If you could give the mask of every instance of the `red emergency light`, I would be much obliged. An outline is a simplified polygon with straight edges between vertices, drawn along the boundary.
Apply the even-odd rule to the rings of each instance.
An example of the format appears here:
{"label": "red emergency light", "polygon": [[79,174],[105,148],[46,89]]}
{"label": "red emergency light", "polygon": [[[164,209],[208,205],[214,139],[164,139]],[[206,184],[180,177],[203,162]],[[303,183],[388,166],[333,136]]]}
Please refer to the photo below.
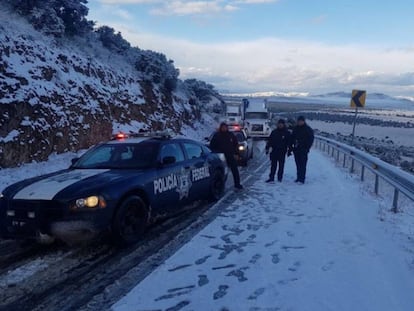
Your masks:
{"label": "red emergency light", "polygon": [[123,140],[129,137],[128,136],[128,135],[122,132],[118,133],[114,135],[114,139],[119,140]]}

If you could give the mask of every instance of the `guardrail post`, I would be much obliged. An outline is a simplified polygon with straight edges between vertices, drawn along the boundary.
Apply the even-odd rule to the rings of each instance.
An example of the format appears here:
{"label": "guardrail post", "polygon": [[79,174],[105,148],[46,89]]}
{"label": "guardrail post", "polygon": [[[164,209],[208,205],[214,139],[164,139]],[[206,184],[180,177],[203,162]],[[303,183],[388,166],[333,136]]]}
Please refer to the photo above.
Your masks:
{"label": "guardrail post", "polygon": [[366,166],[362,165],[361,172],[361,181],[364,181],[365,179],[365,167]]}
{"label": "guardrail post", "polygon": [[337,162],[339,162],[340,158],[340,151],[338,148],[337,153]]}
{"label": "guardrail post", "polygon": [[398,206],[399,192],[397,188],[394,189],[393,203],[393,207],[392,211],[395,213],[399,212],[398,211]]}
{"label": "guardrail post", "polygon": [[355,159],[352,158],[350,172],[353,173],[354,173],[355,167]]}
{"label": "guardrail post", "polygon": [[343,165],[344,169],[346,166],[346,162],[347,158],[345,153],[344,152]]}
{"label": "guardrail post", "polygon": [[379,191],[379,177],[376,173],[375,175],[375,194],[378,195]]}

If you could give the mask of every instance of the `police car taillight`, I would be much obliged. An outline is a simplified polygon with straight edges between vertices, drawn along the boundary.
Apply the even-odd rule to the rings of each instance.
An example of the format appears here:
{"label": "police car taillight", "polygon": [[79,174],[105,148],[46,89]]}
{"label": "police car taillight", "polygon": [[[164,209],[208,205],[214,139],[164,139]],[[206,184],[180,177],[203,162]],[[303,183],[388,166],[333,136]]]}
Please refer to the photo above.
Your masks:
{"label": "police car taillight", "polygon": [[120,133],[115,134],[113,138],[116,140],[122,140],[128,138],[128,135],[124,133],[120,132]]}

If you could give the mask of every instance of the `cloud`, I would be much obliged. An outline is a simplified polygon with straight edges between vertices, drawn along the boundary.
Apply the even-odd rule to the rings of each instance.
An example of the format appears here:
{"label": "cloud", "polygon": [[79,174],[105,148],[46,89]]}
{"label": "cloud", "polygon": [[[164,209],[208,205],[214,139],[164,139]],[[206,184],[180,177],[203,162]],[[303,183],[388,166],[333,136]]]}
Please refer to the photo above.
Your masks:
{"label": "cloud", "polygon": [[339,45],[335,46],[314,42],[269,38],[247,41],[202,44],[180,39],[139,32],[121,25],[112,25],[124,35],[130,42],[143,48],[156,50],[166,54],[180,69],[182,78],[199,78],[214,84],[221,90],[240,91],[289,91],[318,93],[328,91],[360,88],[378,92],[387,92],[392,94],[401,95],[411,94],[414,90],[414,73],[409,71],[407,64],[414,64],[414,54],[408,49],[396,49],[390,50],[379,47],[356,45]]}
{"label": "cloud", "polygon": [[274,3],[279,0],[172,0],[168,1],[154,0],[100,0],[101,4],[110,5],[133,4],[139,5],[142,4],[148,4],[153,5],[149,12],[154,15],[176,15],[180,16],[189,15],[194,15],[211,14],[223,12],[230,12],[238,10],[241,5]]}
{"label": "cloud", "polygon": [[326,21],[327,17],[327,15],[320,15],[318,16],[317,16],[312,19],[311,18],[311,23],[315,25],[319,25],[324,23]]}
{"label": "cloud", "polygon": [[278,0],[237,0],[232,2],[235,2],[233,3],[248,4],[257,4],[274,3],[280,1]]}
{"label": "cloud", "polygon": [[162,3],[166,1],[156,0],[100,0],[101,3],[106,4],[118,5],[125,4],[149,4]]}
{"label": "cloud", "polygon": [[230,4],[226,4],[219,0],[215,1],[173,1],[167,2],[161,7],[150,10],[153,15],[192,15],[207,14],[238,10],[236,9],[238,8]]}

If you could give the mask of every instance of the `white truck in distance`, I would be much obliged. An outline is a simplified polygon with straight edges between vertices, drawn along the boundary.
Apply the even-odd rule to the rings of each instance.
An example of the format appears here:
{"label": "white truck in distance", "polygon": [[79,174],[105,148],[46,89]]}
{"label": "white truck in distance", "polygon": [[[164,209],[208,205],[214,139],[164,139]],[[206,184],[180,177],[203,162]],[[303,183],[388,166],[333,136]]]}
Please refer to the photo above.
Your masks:
{"label": "white truck in distance", "polygon": [[225,114],[221,119],[220,121],[225,122],[231,125],[236,125],[234,124],[240,125],[243,123],[242,104],[239,102],[227,102],[226,105],[226,110]]}
{"label": "white truck in distance", "polygon": [[270,122],[270,115],[265,103],[260,103],[254,102],[250,103],[246,110],[244,118],[244,126],[247,132],[250,137],[262,138],[266,138],[270,135],[271,131]]}

